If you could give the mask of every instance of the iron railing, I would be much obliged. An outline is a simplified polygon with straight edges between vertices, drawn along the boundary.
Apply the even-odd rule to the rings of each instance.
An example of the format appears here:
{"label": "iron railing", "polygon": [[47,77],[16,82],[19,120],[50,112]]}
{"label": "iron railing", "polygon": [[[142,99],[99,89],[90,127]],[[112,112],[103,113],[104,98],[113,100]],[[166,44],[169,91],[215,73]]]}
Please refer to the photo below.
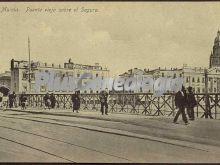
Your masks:
{"label": "iron railing", "polygon": [[[165,94],[160,97],[154,97],[152,93],[125,93],[121,94],[110,94],[108,98],[109,113],[124,113],[144,115],[155,116],[174,116],[177,110],[175,106],[174,99],[175,98],[174,94]],[[196,94],[195,95],[197,103],[196,107],[194,108],[196,117],[205,117],[208,112],[210,112],[210,116],[218,120],[219,116],[220,110],[220,93],[209,93],[208,95],[209,111],[207,109],[205,99],[206,95],[204,93]],[[93,94],[80,94],[81,102],[81,110],[98,111],[100,110],[101,104],[100,106],[99,94]],[[55,94],[56,104],[55,108],[62,109],[68,109],[72,108],[71,94]],[[44,94],[27,94],[28,101],[28,106],[36,108],[44,107],[44,99],[43,101]],[[17,100],[19,103],[19,95],[17,95]]]}

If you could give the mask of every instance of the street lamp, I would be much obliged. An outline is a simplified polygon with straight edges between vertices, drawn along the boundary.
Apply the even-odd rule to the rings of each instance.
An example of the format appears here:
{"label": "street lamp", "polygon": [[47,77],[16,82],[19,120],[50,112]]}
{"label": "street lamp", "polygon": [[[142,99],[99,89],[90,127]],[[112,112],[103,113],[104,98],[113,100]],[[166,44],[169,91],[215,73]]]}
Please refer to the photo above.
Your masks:
{"label": "street lamp", "polygon": [[29,93],[31,93],[31,68],[30,55],[30,40],[28,35],[28,52],[29,58],[28,71],[28,75],[29,89]]}

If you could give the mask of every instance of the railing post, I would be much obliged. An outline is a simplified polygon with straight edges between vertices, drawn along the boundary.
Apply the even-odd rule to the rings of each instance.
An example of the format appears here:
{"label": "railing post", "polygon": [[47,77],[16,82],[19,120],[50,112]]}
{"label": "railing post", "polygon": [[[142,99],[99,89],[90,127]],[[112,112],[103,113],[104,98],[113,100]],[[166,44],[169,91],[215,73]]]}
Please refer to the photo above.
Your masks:
{"label": "railing post", "polygon": [[[198,112],[199,114],[198,109],[199,106],[197,104],[197,113],[196,111],[197,115],[197,119],[199,115]],[[199,99],[199,98],[198,94],[196,97],[197,99],[197,103]]]}
{"label": "railing post", "polygon": [[160,115],[159,111],[160,113],[160,104],[159,100],[160,102],[160,98],[159,96],[157,100],[159,101],[157,102],[158,108],[157,106],[158,112],[158,117]]}
{"label": "railing post", "polygon": [[214,104],[215,110],[215,119],[217,119],[217,108],[218,98],[218,94],[215,94],[215,103],[214,101],[215,106]]}
{"label": "railing post", "polygon": [[174,95],[170,96],[172,97],[172,108],[173,118],[175,115],[175,105],[174,101],[175,99]]}

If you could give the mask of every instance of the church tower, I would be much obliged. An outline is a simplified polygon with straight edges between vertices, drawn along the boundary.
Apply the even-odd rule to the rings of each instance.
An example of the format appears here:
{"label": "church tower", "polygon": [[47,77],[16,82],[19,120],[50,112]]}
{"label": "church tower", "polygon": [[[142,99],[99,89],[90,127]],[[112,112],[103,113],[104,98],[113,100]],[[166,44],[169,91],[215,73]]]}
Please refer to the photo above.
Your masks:
{"label": "church tower", "polygon": [[213,67],[220,67],[220,32],[218,29],[217,35],[214,41],[213,51],[211,52],[210,59],[210,68]]}

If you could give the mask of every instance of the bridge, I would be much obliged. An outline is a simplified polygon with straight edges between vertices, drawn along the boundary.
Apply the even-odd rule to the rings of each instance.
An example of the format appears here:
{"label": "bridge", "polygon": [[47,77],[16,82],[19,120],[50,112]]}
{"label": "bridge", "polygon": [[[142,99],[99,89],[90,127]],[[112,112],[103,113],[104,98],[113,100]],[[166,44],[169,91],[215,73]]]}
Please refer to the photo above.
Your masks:
{"label": "bridge", "polygon": [[[108,99],[109,111],[111,113],[116,113],[135,114],[149,116],[174,116],[176,111],[174,100],[175,98],[174,94],[166,93],[160,97],[156,97],[151,93],[118,93],[116,94],[110,94]],[[199,94],[195,94],[197,104],[195,108],[195,116],[199,118],[208,117],[216,119],[220,119],[220,93],[209,93],[207,96],[204,92]],[[101,106],[99,99],[99,93],[92,93],[88,94],[82,93],[84,94],[80,94],[81,102],[81,110],[99,111]],[[55,94],[56,102],[56,107],[54,108],[61,109],[72,109],[71,94]],[[28,106],[36,108],[44,106],[44,99],[43,101],[44,94],[27,94],[28,100]],[[17,95],[17,101],[19,105],[19,95]]]}
{"label": "bridge", "polygon": [[[174,94],[165,94],[160,97],[154,97],[153,94],[145,93],[110,94],[108,98],[110,115],[101,115],[100,108],[99,94],[94,93],[92,94],[81,94],[81,107],[79,113],[72,113],[71,94],[55,94],[57,102],[55,109],[44,109],[43,94],[28,94],[28,108],[23,111],[20,107],[14,108],[6,108],[4,111],[0,110],[0,161],[3,162],[97,162],[115,163],[124,162],[134,163],[138,162],[189,163],[214,163],[219,162],[220,145],[219,138],[220,138],[219,125],[220,120],[209,120],[205,119],[207,113],[215,119],[219,119],[219,94],[208,94],[209,105],[206,105],[206,94],[196,94],[197,105],[195,109],[196,116],[199,117],[195,121],[191,121],[189,125],[186,125],[180,120],[178,125],[172,122],[176,111],[174,103]],[[17,95],[17,106],[19,103],[19,95]],[[208,107],[210,111],[205,110]]]}

